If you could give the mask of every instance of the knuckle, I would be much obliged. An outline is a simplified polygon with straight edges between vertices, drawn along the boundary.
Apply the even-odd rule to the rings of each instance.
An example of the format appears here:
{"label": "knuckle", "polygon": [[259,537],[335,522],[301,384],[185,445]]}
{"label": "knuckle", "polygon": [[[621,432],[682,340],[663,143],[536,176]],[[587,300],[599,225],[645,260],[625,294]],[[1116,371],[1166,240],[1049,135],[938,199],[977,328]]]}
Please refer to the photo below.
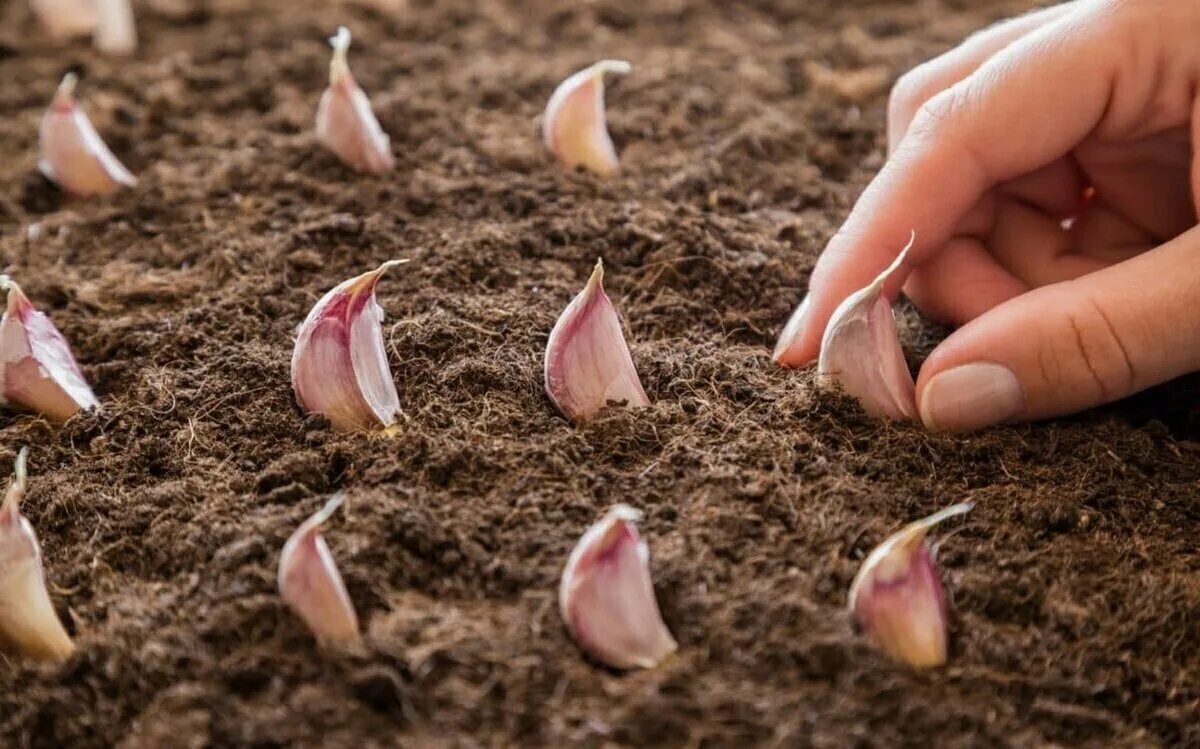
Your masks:
{"label": "knuckle", "polygon": [[966,102],[965,88],[960,84],[944,90],[924,101],[917,110],[912,123],[910,131],[928,137],[934,137],[945,128],[952,127],[954,122],[963,110]]}
{"label": "knuckle", "polygon": [[1059,337],[1063,348],[1057,369],[1070,381],[1058,384],[1093,388],[1097,396],[1105,402],[1122,397],[1134,389],[1136,375],[1128,347],[1102,306],[1091,298],[1067,308],[1064,313],[1064,334]]}

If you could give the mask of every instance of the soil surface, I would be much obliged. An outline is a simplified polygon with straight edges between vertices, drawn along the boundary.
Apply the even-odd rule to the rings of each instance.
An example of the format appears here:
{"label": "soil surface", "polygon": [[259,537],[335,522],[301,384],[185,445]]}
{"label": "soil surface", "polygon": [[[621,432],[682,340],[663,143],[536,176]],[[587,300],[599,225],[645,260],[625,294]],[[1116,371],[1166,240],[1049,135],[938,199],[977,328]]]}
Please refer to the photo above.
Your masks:
{"label": "soil surface", "polygon": [[[1032,6],[1027,0],[923,0],[912,2],[665,0],[328,2],[324,0],[145,0],[137,4],[143,45],[131,61],[98,57],[83,43],[57,48],[41,38],[23,2],[0,9],[0,268],[12,273],[68,337],[105,407],[56,429],[30,415],[0,413],[0,467],[29,445],[32,485],[24,510],[41,537],[54,601],[80,648],[64,665],[0,661],[0,744],[7,747],[762,746],[1200,746],[1200,385],[1188,380],[1077,418],[959,438],[869,420],[844,399],[815,391],[811,372],[775,368],[768,352],[818,253],[883,157],[886,90],[899,73],[995,19]],[[380,282],[386,337],[404,411],[397,437],[340,436],[296,407],[288,378],[293,330],[324,291],[394,256],[414,259]],[[616,501],[641,508],[663,614],[681,649],[657,671],[619,674],[582,658],[559,622],[555,589],[564,560],[583,530]],[[953,608],[951,664],[924,674],[891,664],[853,633],[843,606],[850,581],[868,550],[905,522],[964,499],[978,504],[972,515],[941,530],[941,558]],[[541,353],[556,316],[584,283],[597,257],[605,259],[607,289],[623,314],[652,408],[612,408],[587,426],[569,426],[541,392]],[[349,500],[325,532],[368,633],[362,653],[321,652],[275,592],[277,554],[290,532],[339,488]],[[603,56],[630,59],[635,71],[609,87],[610,124],[626,171],[611,182],[563,173],[543,152],[537,118],[556,83]],[[79,93],[99,131],[142,182],[110,200],[68,200],[35,171],[40,114],[68,67],[83,72]],[[398,167],[385,177],[357,177],[314,144],[313,113],[327,76],[328,36],[342,23],[356,34],[349,61],[392,139]],[[904,309],[904,337],[916,364],[944,332]]]}

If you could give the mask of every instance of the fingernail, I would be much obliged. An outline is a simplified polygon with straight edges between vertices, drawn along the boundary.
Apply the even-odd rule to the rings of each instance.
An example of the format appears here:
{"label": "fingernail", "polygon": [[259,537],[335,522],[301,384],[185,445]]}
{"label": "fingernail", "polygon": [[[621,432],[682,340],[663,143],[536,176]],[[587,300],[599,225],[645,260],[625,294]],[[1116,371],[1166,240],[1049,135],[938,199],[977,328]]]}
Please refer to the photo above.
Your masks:
{"label": "fingernail", "polygon": [[954,432],[966,432],[1002,422],[1015,416],[1023,410],[1025,401],[1022,388],[1016,377],[1008,368],[995,363],[977,362],[956,367],[936,375],[924,389],[919,408],[922,420],[929,429]]}
{"label": "fingernail", "polygon": [[799,363],[784,360],[785,355],[804,331],[811,295],[806,295],[793,312],[780,335],[772,355],[774,360],[779,363],[796,367]]}

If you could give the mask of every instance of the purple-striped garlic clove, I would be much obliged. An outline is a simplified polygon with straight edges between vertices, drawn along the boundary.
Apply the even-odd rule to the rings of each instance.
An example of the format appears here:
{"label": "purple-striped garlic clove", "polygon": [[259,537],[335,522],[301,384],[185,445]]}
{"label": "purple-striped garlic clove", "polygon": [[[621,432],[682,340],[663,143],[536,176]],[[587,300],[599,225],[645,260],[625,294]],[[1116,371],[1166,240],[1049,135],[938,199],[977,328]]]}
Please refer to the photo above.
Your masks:
{"label": "purple-striped garlic clove", "polygon": [[97,13],[93,42],[95,47],[103,53],[113,55],[131,55],[137,48],[137,32],[131,0],[95,0]]}
{"label": "purple-striped garlic clove", "polygon": [[321,414],[339,431],[378,430],[394,424],[400,409],[399,399],[389,366],[381,326],[385,314],[376,300],[375,289],[377,282],[386,270],[408,260],[387,261],[378,268],[341,283],[325,295],[313,308],[298,330],[291,367],[292,384],[299,404],[305,412]]}
{"label": "purple-striped garlic clove", "polygon": [[369,99],[358,85],[347,64],[347,55],[351,40],[350,31],[345,27],[339,27],[337,34],[330,39],[333,51],[330,67],[330,84],[320,99],[316,120],[316,132],[319,141],[349,167],[362,172],[382,173],[390,170],[394,164],[389,138],[382,129],[372,110]]}
{"label": "purple-striped garlic clove", "polygon": [[619,160],[607,128],[604,92],[604,74],[609,73],[625,75],[632,71],[630,63],[619,60],[603,60],[574,74],[561,83],[552,94],[543,116],[542,125],[543,142],[568,170],[581,166],[603,177],[614,176],[619,170]]}
{"label": "purple-striped garlic clove", "polygon": [[51,38],[61,41],[92,34],[97,22],[97,13],[96,0],[31,0],[30,5],[41,26]]}
{"label": "purple-striped garlic clove", "polygon": [[74,647],[51,602],[47,591],[40,545],[31,524],[20,512],[19,506],[26,492],[26,473],[27,449],[22,449],[16,460],[14,474],[0,509],[0,646],[11,652],[39,660],[62,661],[73,652]]}
{"label": "purple-striped garlic clove", "polygon": [[39,132],[39,169],[48,178],[64,190],[78,196],[103,195],[114,193],[122,187],[134,187],[138,181],[115,157],[97,133],[86,114],[75,100],[74,93],[78,78],[74,73],[68,73],[64,77],[50,105],[42,119]]}
{"label": "purple-striped garlic clove", "polygon": [[305,623],[322,646],[358,643],[361,639],[357,615],[328,546],[320,532],[320,528],[343,503],[343,495],[339,492],[297,529],[287,541],[282,551],[278,573],[278,586],[283,600]]}
{"label": "purple-striped garlic clove", "polygon": [[0,275],[0,290],[7,293],[6,311],[0,321],[0,405],[24,408],[60,424],[81,410],[88,410],[99,407],[99,402],[84,378],[66,340],[46,315],[36,309],[17,284],[7,276]]}
{"label": "purple-striped garlic clove", "polygon": [[648,545],[639,536],[636,525],[641,516],[639,511],[620,503],[608,511],[602,519],[586,531],[571,554],[561,578],[559,595],[560,611],[569,632],[581,648],[602,663],[617,669],[653,668],[677,649],[677,645],[662,619],[657,603],[650,574]]}
{"label": "purple-striped garlic clove", "polygon": [[973,505],[965,503],[954,505],[908,525],[875,548],[864,562],[854,580],[849,593],[849,608],[857,624],[872,643],[890,656],[917,668],[939,666],[947,661],[947,610],[944,591],[937,564],[926,540],[927,533],[939,523],[969,511]]}
{"label": "purple-striped garlic clove", "polygon": [[603,263],[598,261],[584,289],[571,302],[558,319],[549,337],[544,362],[545,389],[550,398],[564,415],[576,422],[583,421],[597,413],[611,401],[623,401],[630,407],[648,406],[650,402],[641,384],[622,330],[618,313],[603,289]]}
{"label": "purple-striped garlic clove", "polygon": [[895,315],[890,302],[883,292],[884,285],[901,267],[915,238],[915,234],[892,264],[869,285],[849,296],[834,312],[824,332],[818,362],[818,383],[826,387],[840,387],[845,393],[856,398],[866,413],[872,416],[900,420],[916,418],[915,386],[900,344]]}

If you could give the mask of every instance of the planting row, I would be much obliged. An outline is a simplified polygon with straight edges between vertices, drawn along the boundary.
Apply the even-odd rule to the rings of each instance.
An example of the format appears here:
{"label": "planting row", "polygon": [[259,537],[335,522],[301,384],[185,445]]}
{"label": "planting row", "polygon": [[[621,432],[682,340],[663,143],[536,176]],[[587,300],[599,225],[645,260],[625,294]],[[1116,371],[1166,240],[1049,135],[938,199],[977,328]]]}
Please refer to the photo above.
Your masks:
{"label": "planting row", "polygon": [[[635,527],[641,513],[626,504],[618,504],[586,530],[566,561],[559,588],[559,607],[566,628],[581,648],[599,662],[616,669],[653,668],[677,650],[677,644],[660,615],[651,578],[649,548]],[[849,592],[849,605],[856,622],[872,643],[895,658],[918,668],[938,666],[947,660],[947,606],[939,572],[926,536],[936,524],[971,510],[971,504],[959,504],[908,525],[873,550],[859,570]],[[0,512],[0,639],[10,651],[32,659],[58,661],[71,656],[75,646],[58,618],[47,589],[39,543],[35,531],[19,509],[27,490],[27,449],[21,449]],[[344,501],[339,492],[290,536],[280,554],[277,580],[280,597],[301,618],[324,648],[355,647],[362,639],[357,613],[320,529]]]}

